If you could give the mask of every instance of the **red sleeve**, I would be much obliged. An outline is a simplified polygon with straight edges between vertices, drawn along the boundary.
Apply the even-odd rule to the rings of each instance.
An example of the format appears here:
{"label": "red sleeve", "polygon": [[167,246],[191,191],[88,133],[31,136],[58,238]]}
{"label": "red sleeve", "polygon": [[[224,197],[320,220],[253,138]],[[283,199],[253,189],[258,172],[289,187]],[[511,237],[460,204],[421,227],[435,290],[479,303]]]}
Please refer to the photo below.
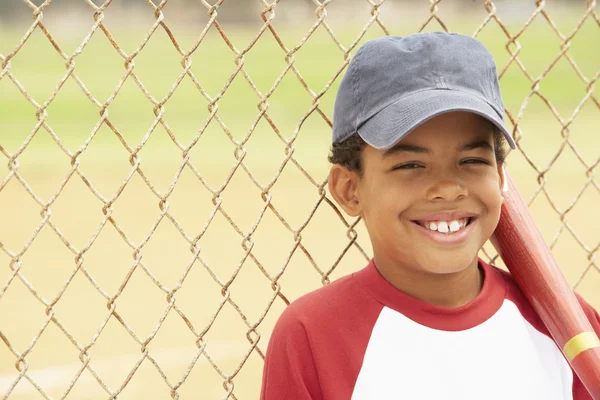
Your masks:
{"label": "red sleeve", "polygon": [[[596,310],[590,305],[577,293],[575,293],[578,300],[581,306],[592,326],[598,336],[600,336],[600,316]],[[579,379],[576,378],[574,381],[573,390],[573,400],[592,400],[591,396],[585,388]]]}
{"label": "red sleeve", "polygon": [[269,343],[266,355],[262,381],[261,400],[280,400],[284,399],[295,400],[321,400],[322,396],[312,350],[308,338],[305,328],[301,321],[292,310],[293,304],[285,310],[276,324]]}

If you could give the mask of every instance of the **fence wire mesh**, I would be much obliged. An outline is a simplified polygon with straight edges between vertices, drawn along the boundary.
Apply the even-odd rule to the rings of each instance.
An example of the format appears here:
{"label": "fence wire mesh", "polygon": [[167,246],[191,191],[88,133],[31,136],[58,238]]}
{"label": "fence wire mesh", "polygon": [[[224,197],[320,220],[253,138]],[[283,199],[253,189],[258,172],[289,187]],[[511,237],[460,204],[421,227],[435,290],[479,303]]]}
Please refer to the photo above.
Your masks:
{"label": "fence wire mesh", "polygon": [[[0,253],[5,273],[0,276],[0,391],[4,398],[138,398],[140,385],[151,388],[147,398],[257,398],[268,335],[281,309],[300,294],[364,265],[371,252],[359,220],[345,218],[326,191],[326,170],[309,167],[314,142],[300,144],[317,120],[326,145],[332,118],[332,95],[355,50],[369,37],[396,34],[395,13],[407,4],[369,0],[361,1],[361,27],[350,34],[340,34],[331,22],[331,11],[357,7],[357,2],[312,1],[310,25],[298,41],[283,38],[284,24],[276,25],[278,11],[287,1],[257,1],[248,10],[259,10],[260,26],[240,49],[218,16],[226,0],[194,2],[209,18],[190,46],[183,46],[172,29],[178,21],[167,21],[171,0],[138,2],[153,13],[153,23],[131,52],[121,45],[106,17],[114,2],[84,1],[94,22],[73,52],[67,51],[48,26],[46,16],[54,2],[23,0],[34,20],[6,54],[1,54],[0,84],[18,91],[23,112],[35,117],[34,125],[17,145],[8,124],[0,132],[0,151],[7,164],[6,176],[0,176],[0,200],[5,194],[5,228],[0,231]],[[595,260],[600,246],[597,231],[600,188],[596,173],[600,158],[600,147],[595,147],[600,110],[600,100],[594,86],[600,75],[598,63],[583,71],[570,48],[584,24],[594,37],[584,55],[591,59],[600,49],[600,24],[594,0],[572,5],[577,20],[566,30],[555,21],[547,1],[536,1],[534,11],[519,25],[506,23],[492,1],[472,3],[481,12],[473,36],[480,37],[489,31],[502,45],[503,55],[496,56],[501,84],[510,85],[511,72],[522,95],[505,112],[519,147],[507,161],[531,206],[544,208],[536,216],[574,289],[582,290],[596,308],[600,307],[600,267]],[[33,95],[12,64],[40,32],[65,67],[48,96]],[[90,81],[102,81],[102,74],[87,78],[80,75],[78,62],[96,36],[109,40],[112,56],[120,58],[119,78],[103,100],[90,89]],[[171,56],[180,63],[178,75],[162,97],[148,87],[156,77],[142,77],[136,62],[159,33],[167,35]],[[76,90],[85,95],[77,100],[94,108],[96,115],[91,130],[77,133],[78,144],[74,147],[60,130],[69,114],[52,119],[52,105],[63,92]],[[122,90],[133,82],[143,95],[146,109],[154,113],[148,128],[135,141],[111,114]],[[185,141],[167,114],[171,101],[182,84],[190,84],[208,113]],[[215,62],[197,53],[209,33],[217,33],[234,67],[211,93],[193,64]],[[50,145],[68,165],[41,195],[31,168],[43,175],[43,161],[27,169],[28,151],[40,136],[51,138]],[[319,85],[304,77],[298,59],[319,31],[337,60]],[[100,171],[119,159],[129,165],[119,184],[108,190],[100,175],[86,172],[84,159],[100,138],[110,136],[119,142],[109,157],[100,151]],[[144,162],[144,150],[160,131],[180,157],[168,180],[157,185],[150,163]],[[533,23],[545,25],[544,43],[552,42],[559,47],[540,71],[530,73],[521,43]],[[267,86],[255,83],[247,61],[257,43],[275,40],[274,58],[284,63]],[[302,87],[299,92],[309,103],[288,127],[276,122],[281,115],[272,111],[278,100],[276,94],[290,78]],[[164,265],[173,261],[172,247],[155,239],[164,225],[174,228],[172,240],[184,245],[179,256],[187,259],[175,278],[163,279],[148,254],[156,240]],[[554,104],[559,100],[546,92],[543,83],[558,67],[583,86],[570,110]],[[241,78],[253,93],[240,100],[256,108],[243,129],[222,116],[220,105],[235,92]],[[211,204],[200,217],[178,212],[173,200],[182,180],[195,180],[193,191],[201,192]],[[118,208],[130,186],[145,187],[136,194],[151,200],[152,206],[135,205],[130,212],[151,215],[153,221],[131,232]],[[415,31],[461,29],[444,20],[441,8],[452,1],[433,0],[410,5],[427,12]],[[83,233],[61,225],[78,206],[101,212],[92,229]],[[105,359],[97,350],[104,335],[114,339],[114,330],[128,337],[127,357]],[[88,298],[69,298],[69,287],[85,284],[87,296],[100,299],[105,308],[83,328]],[[23,243],[11,240],[22,221],[6,218],[23,207],[40,216],[28,230]],[[60,370],[43,361],[46,347],[70,350],[72,362]],[[156,344],[165,330],[182,331],[168,336],[171,346],[186,341],[194,344],[169,357]],[[86,194],[81,203],[58,205],[73,180],[84,184]],[[205,146],[203,138],[211,128],[226,142],[194,159],[194,151]],[[290,217],[288,202],[295,188],[312,196],[302,198],[303,211]],[[273,156],[274,166],[261,176],[248,162],[252,152],[254,159]],[[219,175],[211,170],[209,153],[227,151],[228,160]],[[522,122],[543,108],[543,134]],[[253,136],[268,135],[278,142],[265,150],[251,145]],[[68,301],[80,303],[79,314],[68,316],[60,307]],[[42,257],[28,259],[39,241],[50,241]],[[54,290],[39,290],[49,275],[61,276]],[[108,288],[98,276],[100,269],[120,280]],[[70,253],[60,267],[51,261],[59,248]],[[134,321],[149,310],[153,321],[143,329]],[[220,332],[238,331],[235,342],[220,342]],[[113,248],[100,244],[107,231],[116,234]],[[580,178],[566,189],[559,184],[571,180],[564,163]],[[152,288],[129,289],[143,275]],[[295,180],[277,191],[278,183],[291,171]],[[123,244],[132,261],[113,258]],[[583,134],[572,132],[577,117],[584,120]],[[501,263],[489,246],[483,256]],[[31,328],[18,330],[22,319],[31,319]],[[301,275],[310,282],[298,289],[294,285]],[[43,309],[43,318],[34,318],[30,308]],[[91,259],[101,257],[101,267],[90,268]],[[264,225],[279,227],[271,233],[260,233]],[[161,301],[148,301],[145,290],[159,297]],[[199,270],[204,272],[196,282],[188,278]],[[193,295],[210,291],[211,301]],[[259,298],[255,308],[244,292]],[[206,254],[219,243],[219,255]],[[229,269],[219,256],[234,261]],[[63,220],[52,213],[62,207]],[[198,317],[194,308],[202,308],[204,317]],[[118,368],[125,373],[108,378]],[[34,269],[32,259],[44,265]],[[138,308],[123,306],[131,300]],[[243,184],[247,190],[230,189]],[[542,149],[550,157],[537,156]],[[269,252],[280,256],[267,260]]]}

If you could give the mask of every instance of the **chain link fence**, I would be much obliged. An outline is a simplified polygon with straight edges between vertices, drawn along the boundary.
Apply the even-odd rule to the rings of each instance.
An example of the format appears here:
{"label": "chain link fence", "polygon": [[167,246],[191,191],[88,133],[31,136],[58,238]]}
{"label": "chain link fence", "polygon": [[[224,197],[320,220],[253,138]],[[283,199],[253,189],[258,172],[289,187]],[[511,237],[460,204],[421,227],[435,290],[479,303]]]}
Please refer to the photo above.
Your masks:
{"label": "chain link fence", "polygon": [[[179,22],[167,19],[173,0],[138,2],[153,19],[131,50],[122,44],[108,17],[113,1],[82,1],[93,18],[73,51],[68,51],[48,23],[53,1],[11,0],[27,7],[34,21],[9,44],[0,43],[0,151],[7,167],[0,175],[0,392],[4,399],[63,398],[257,398],[265,351],[272,326],[285,306],[300,295],[364,266],[371,255],[367,235],[359,220],[345,218],[326,191],[327,155],[335,89],[354,52],[365,40],[377,36],[427,30],[468,31],[492,47],[507,105],[506,115],[519,147],[508,157],[508,165],[571,284],[600,309],[600,267],[597,263],[600,186],[596,174],[600,158],[600,98],[594,86],[600,75],[600,25],[596,1],[569,3],[553,13],[550,1],[535,1],[523,22],[498,11],[493,1],[473,2],[467,17],[443,16],[452,0],[405,3],[369,0],[354,2],[315,1],[302,3],[312,14],[303,24],[277,23],[287,0],[252,2],[260,11],[258,28],[226,28],[218,17],[227,0],[187,4],[208,17],[193,40],[185,46],[175,32]],[[21,78],[48,70],[51,62],[35,49],[45,43],[47,56],[59,61],[62,69],[52,82]],[[146,123],[125,119],[131,90],[135,90],[147,117]],[[171,59],[179,63],[174,79],[143,72],[144,65],[158,65]],[[100,65],[106,53],[118,61],[113,69],[87,74],[83,59],[87,54]],[[186,106],[197,119],[193,128],[182,126],[171,110]],[[159,39],[166,43],[159,57],[143,59],[146,48]],[[71,133],[79,112],[75,104],[92,112],[81,111],[88,125]],[[94,37],[111,45],[94,57]],[[395,20],[399,14],[418,24],[402,29]],[[18,60],[31,46],[40,59]],[[265,59],[256,48],[265,41],[272,45]],[[488,245],[481,256],[502,264]],[[343,15],[350,10],[358,23],[349,28]],[[67,106],[52,106],[71,94],[78,97]],[[151,89],[153,82],[169,81],[162,91]],[[203,76],[199,65],[216,71],[214,76]],[[254,79],[274,64],[268,79]],[[36,83],[50,87],[46,94],[36,90]],[[310,64],[324,67],[307,74]],[[173,158],[162,160],[167,148]],[[318,41],[317,49],[302,51]],[[15,123],[24,114],[29,122]],[[186,97],[176,100],[178,89]]]}

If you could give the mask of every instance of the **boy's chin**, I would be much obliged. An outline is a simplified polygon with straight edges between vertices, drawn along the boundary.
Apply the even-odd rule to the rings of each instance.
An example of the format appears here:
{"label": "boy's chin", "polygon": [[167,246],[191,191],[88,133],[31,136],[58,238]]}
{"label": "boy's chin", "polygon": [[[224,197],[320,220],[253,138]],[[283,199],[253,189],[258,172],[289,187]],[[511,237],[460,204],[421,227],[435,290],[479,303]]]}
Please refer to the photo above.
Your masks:
{"label": "boy's chin", "polygon": [[477,255],[474,256],[469,254],[457,254],[450,258],[446,257],[427,257],[427,259],[422,261],[421,265],[423,269],[430,273],[439,274],[451,274],[463,272],[477,263]]}

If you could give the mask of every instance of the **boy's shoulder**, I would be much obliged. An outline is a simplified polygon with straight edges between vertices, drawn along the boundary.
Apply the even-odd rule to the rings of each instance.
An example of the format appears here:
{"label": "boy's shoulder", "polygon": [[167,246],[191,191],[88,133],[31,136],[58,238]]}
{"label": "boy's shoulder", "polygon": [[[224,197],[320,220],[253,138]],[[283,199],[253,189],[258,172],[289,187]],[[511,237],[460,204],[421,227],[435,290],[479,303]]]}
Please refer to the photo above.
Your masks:
{"label": "boy's shoulder", "polygon": [[361,270],[344,276],[335,280],[328,284],[303,295],[290,303],[284,311],[280,319],[284,321],[299,321],[302,325],[311,324],[317,324],[336,323],[340,316],[348,317],[352,313],[363,310],[371,303],[377,304],[364,289],[360,283],[362,275],[370,268],[372,263],[370,263]]}

